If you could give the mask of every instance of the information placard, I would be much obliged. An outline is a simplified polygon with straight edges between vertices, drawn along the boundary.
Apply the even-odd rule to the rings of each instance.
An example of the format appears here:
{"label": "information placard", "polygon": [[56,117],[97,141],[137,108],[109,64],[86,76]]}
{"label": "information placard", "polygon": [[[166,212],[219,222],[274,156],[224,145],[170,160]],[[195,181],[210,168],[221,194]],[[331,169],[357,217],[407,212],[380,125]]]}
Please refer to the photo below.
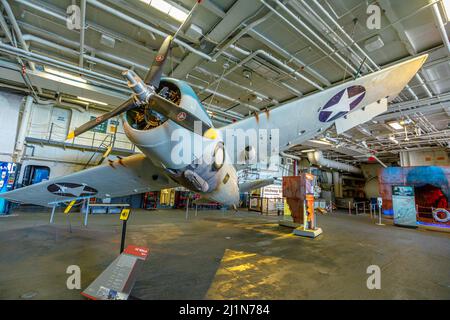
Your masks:
{"label": "information placard", "polygon": [[413,227],[417,227],[417,222],[415,202],[414,191],[414,187],[410,186],[392,186],[392,197],[394,216],[394,224],[400,226]]}

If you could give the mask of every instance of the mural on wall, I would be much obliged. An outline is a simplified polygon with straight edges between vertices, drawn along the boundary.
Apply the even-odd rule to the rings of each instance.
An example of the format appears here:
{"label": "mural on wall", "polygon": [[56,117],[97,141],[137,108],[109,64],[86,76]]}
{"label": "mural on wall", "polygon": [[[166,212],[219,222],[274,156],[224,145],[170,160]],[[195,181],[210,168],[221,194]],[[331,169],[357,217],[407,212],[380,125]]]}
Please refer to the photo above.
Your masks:
{"label": "mural on wall", "polygon": [[450,166],[418,166],[416,167],[390,167],[381,169],[379,175],[379,190],[383,200],[383,214],[389,216],[393,216],[392,195],[392,186],[399,186],[404,185],[413,186],[417,211],[417,220],[419,224],[429,225],[450,228]]}

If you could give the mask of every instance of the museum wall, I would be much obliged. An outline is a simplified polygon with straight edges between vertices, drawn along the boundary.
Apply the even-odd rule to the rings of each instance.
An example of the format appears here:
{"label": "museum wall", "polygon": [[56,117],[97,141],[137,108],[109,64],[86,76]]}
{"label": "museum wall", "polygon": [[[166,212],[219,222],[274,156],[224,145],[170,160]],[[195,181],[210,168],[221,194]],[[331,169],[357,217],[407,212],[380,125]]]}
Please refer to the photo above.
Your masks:
{"label": "museum wall", "polygon": [[0,117],[0,137],[2,143],[0,145],[0,161],[5,162],[12,162],[19,122],[21,105],[23,104],[23,95],[11,93],[0,90],[0,106],[3,115],[8,115]]}

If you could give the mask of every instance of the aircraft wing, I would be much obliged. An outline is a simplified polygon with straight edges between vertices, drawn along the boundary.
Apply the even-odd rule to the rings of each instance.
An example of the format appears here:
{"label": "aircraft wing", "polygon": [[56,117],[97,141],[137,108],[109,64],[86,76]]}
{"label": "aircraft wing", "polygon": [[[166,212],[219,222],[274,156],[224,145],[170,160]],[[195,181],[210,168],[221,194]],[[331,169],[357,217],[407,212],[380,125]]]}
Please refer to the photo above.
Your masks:
{"label": "aircraft wing", "polygon": [[[238,142],[244,139],[237,134],[238,129],[246,130],[253,129],[267,131],[268,141],[273,143],[279,134],[279,151],[284,151],[295,145],[310,139],[332,126],[336,120],[345,121],[345,117],[348,113],[358,110],[364,111],[366,106],[380,104],[380,112],[384,112],[381,101],[386,98],[390,101],[398,95],[419,70],[427,59],[428,55],[422,55],[354,80],[336,86],[315,94],[287,103],[268,111],[260,113],[224,127],[220,128],[229,155],[236,155],[239,159],[244,150],[237,150],[248,146]],[[265,161],[264,156],[259,156],[258,162]],[[260,135],[257,140],[263,140]]]}
{"label": "aircraft wing", "polygon": [[101,198],[105,198],[122,196],[173,187],[177,185],[176,183],[167,178],[161,170],[152,164],[152,162],[142,154],[137,154],[102,165],[84,170],[65,176],[56,178],[29,186],[13,190],[6,193],[0,194],[1,197],[13,202],[33,204],[50,207],[56,202],[92,197]]}

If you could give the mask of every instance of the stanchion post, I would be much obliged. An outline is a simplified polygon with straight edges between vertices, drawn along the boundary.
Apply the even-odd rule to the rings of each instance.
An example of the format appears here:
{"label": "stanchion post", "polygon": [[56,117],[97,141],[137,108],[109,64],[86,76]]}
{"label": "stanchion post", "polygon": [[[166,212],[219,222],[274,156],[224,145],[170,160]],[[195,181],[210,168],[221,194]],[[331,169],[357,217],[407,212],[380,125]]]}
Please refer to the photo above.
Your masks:
{"label": "stanchion post", "polygon": [[384,226],[384,225],[381,221],[382,208],[383,207],[379,206],[379,222],[375,224],[382,226]]}
{"label": "stanchion post", "polygon": [[124,251],[126,235],[127,221],[129,219],[130,213],[131,212],[130,209],[122,209],[120,216],[120,220],[122,220],[122,230],[121,239],[120,250],[120,254]]}
{"label": "stanchion post", "polygon": [[86,201],[86,210],[85,214],[84,225],[87,226],[88,221],[88,217],[90,208],[89,204],[90,206],[90,199],[89,197]]}
{"label": "stanchion post", "polygon": [[185,217],[187,221],[188,219],[189,205],[189,196],[187,197],[186,208],[186,217]]}
{"label": "stanchion post", "polygon": [[125,250],[124,249],[126,234],[126,230],[127,222],[125,219],[122,224],[122,228],[121,243],[120,253],[121,253]]}
{"label": "stanchion post", "polygon": [[55,214],[56,206],[54,203],[52,210],[51,216],[50,219],[50,223],[53,224],[54,222],[54,216]]}

